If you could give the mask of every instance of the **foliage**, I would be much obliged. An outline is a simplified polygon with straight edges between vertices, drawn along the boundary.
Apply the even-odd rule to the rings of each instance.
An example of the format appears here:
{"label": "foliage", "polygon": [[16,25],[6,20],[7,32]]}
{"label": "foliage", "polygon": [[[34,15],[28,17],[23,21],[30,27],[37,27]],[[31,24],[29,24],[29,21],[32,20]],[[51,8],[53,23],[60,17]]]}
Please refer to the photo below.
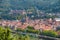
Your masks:
{"label": "foliage", "polygon": [[[53,12],[58,11],[59,13],[60,9],[59,11],[60,6],[59,8],[60,4],[60,1],[58,0],[37,0],[39,1],[33,0],[17,0],[19,1],[13,0],[3,0],[1,1],[1,5],[4,5],[2,6],[4,10],[5,8],[5,10],[10,8],[13,9],[28,9],[32,7],[34,7],[32,8],[36,7],[41,10],[43,10],[47,12]],[[3,1],[3,2],[2,3],[2,1]],[[49,1],[49,2],[48,3],[48,1]],[[51,4],[52,3],[54,4]],[[27,5],[26,6],[26,4],[27,4]],[[50,6],[51,6],[51,7],[50,8]],[[57,7],[58,7],[58,8],[57,9]]]}
{"label": "foliage", "polygon": [[35,30],[33,27],[29,26],[28,26],[26,31],[29,33],[33,33],[38,34],[41,32],[39,30]]}
{"label": "foliage", "polygon": [[57,37],[60,38],[60,30],[57,31],[58,35]]}
{"label": "foliage", "polygon": [[27,29],[34,29],[34,27],[28,26]]}
{"label": "foliage", "polygon": [[15,31],[21,32],[25,32],[25,30],[20,28],[16,28],[18,29]]}
{"label": "foliage", "polygon": [[[2,27],[1,25],[0,27],[0,40],[31,40],[29,35],[28,34],[24,35],[16,33],[12,33],[12,30],[11,29],[7,27],[7,28]],[[57,32],[51,30],[49,31],[46,30],[44,31],[40,34],[53,37],[57,37],[58,36]],[[38,33],[36,34],[40,33],[39,30],[30,29],[26,29],[28,30],[24,30],[30,33]],[[17,30],[20,31],[20,30],[21,29]],[[24,32],[22,29],[21,30]]]}
{"label": "foliage", "polygon": [[8,28],[5,29],[0,26],[0,40],[11,40],[12,38],[11,30]]}
{"label": "foliage", "polygon": [[30,39],[29,35],[24,35],[26,36],[20,35],[15,33],[14,35],[9,28],[3,28],[1,25],[0,27],[0,40],[30,40]]}
{"label": "foliage", "polygon": [[[60,0],[55,0],[57,1],[53,0],[50,0],[52,1],[49,0],[48,1],[46,0],[37,0],[39,1],[33,0],[0,0],[0,13],[1,11],[3,16],[0,15],[1,16],[0,19],[4,19],[13,20],[24,18],[20,15],[18,15],[18,16],[14,14],[12,15],[8,14],[10,15],[5,15],[3,14],[7,14],[11,11],[9,10],[24,10],[29,12],[29,11],[33,13],[38,13],[36,11],[38,10],[36,9],[46,12],[47,13],[51,12],[49,13],[53,13],[56,12],[54,13],[60,12]],[[42,17],[40,16],[39,18],[55,18],[57,16],[48,16]],[[35,16],[34,18],[38,18],[38,17]],[[50,1],[51,2],[47,2],[49,1]],[[46,1],[46,3],[44,2]],[[32,17],[31,19],[33,19]],[[52,3],[54,4],[51,4]],[[27,5],[26,6],[26,4],[27,4]],[[51,6],[51,7],[50,8],[50,6]],[[17,14],[18,14],[18,13],[17,12]],[[27,12],[27,14],[28,14],[28,13]],[[38,14],[36,14],[36,15],[37,15]],[[14,15],[15,15],[15,16],[14,17]]]}
{"label": "foliage", "polygon": [[51,30],[49,31],[46,30],[41,33],[43,35],[54,37],[57,37],[58,36],[57,32]]}
{"label": "foliage", "polygon": [[39,30],[35,30],[33,27],[29,26],[27,28],[23,30],[23,29],[18,28],[16,31],[20,32],[24,32],[31,33],[39,34],[41,32]]}
{"label": "foliage", "polygon": [[28,33],[32,33],[39,34],[40,33],[39,30],[34,30],[28,29],[27,31]]}

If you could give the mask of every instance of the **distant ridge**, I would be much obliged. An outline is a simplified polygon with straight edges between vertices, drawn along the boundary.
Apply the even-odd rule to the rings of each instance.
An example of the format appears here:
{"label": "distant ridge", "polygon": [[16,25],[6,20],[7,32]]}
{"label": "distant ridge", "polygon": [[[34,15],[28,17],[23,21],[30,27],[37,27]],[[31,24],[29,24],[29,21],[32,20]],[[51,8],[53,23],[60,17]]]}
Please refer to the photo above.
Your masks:
{"label": "distant ridge", "polygon": [[12,10],[19,9],[17,10],[22,9],[28,9],[32,7],[33,9],[35,7],[39,9],[40,10],[42,10],[46,12],[60,12],[60,0],[0,0],[0,10],[2,8],[6,10],[7,9],[14,9]]}

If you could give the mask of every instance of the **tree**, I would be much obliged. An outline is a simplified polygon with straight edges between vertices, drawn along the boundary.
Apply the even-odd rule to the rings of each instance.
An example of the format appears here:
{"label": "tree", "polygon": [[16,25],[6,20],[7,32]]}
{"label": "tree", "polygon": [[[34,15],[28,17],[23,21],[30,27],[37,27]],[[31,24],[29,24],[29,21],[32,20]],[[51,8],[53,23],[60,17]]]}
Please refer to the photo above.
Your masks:
{"label": "tree", "polygon": [[12,38],[11,30],[8,28],[5,29],[5,28],[0,27],[0,40],[11,40]]}
{"label": "tree", "polygon": [[25,38],[25,40],[30,40],[30,39],[29,35],[26,35]]}
{"label": "tree", "polygon": [[26,31],[29,33],[33,33],[38,34],[41,32],[39,30],[35,30],[34,27],[28,26]]}
{"label": "tree", "polygon": [[42,32],[41,35],[44,35],[53,37],[57,37],[58,36],[57,32],[51,30],[49,31],[46,30]]}
{"label": "tree", "polygon": [[25,35],[16,33],[12,33],[12,30],[9,28],[5,28],[1,26],[0,27],[0,40],[30,40],[30,36],[27,34]]}

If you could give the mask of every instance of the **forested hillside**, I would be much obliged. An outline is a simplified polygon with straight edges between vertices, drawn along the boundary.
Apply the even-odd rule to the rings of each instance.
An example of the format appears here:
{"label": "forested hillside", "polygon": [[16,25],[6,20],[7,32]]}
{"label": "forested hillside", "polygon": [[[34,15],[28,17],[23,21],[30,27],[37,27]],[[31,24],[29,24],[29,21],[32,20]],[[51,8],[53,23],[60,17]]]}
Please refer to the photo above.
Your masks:
{"label": "forested hillside", "polygon": [[[60,10],[60,0],[36,0],[38,1],[34,0],[0,0],[0,10],[1,10],[6,11],[7,9],[11,10],[9,9],[15,9],[13,10],[18,9],[18,10],[21,9],[25,9],[26,10],[32,7],[32,8],[36,8],[35,7],[39,9],[39,10],[43,10],[47,12],[60,12],[59,8]],[[4,10],[4,9],[5,9],[5,10]]]}
{"label": "forested hillside", "polygon": [[[11,10],[14,10],[15,11],[15,10],[25,10],[25,11],[32,11],[32,14],[27,15],[31,18],[31,17],[33,15],[33,16],[36,16],[34,17],[34,20],[35,18],[45,18],[47,16],[48,17],[49,15],[46,15],[47,12],[48,14],[51,13],[51,14],[53,13],[56,14],[56,13],[60,13],[60,0],[0,0],[0,19],[9,19],[10,20],[10,19],[21,19],[22,18],[21,15],[18,15],[18,14],[13,14],[11,13]],[[42,15],[40,15],[37,13],[37,10],[44,12]],[[12,15],[8,14],[11,13]],[[38,16],[39,15],[39,17]],[[21,14],[21,13],[20,14]],[[27,14],[27,13],[26,13]],[[37,14],[38,14],[38,15]],[[43,16],[42,16],[43,15]]]}

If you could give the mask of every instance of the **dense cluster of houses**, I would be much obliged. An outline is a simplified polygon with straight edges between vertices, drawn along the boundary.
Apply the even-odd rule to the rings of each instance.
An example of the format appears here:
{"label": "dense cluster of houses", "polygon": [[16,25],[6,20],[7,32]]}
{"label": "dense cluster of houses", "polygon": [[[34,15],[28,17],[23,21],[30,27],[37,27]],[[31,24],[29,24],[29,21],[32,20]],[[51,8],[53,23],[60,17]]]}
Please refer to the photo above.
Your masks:
{"label": "dense cluster of houses", "polygon": [[6,20],[2,20],[1,22],[0,20],[0,25],[5,27],[9,27],[14,29],[19,28],[25,29],[28,25],[26,24],[28,23],[23,23],[19,21],[13,20],[15,21]]}
{"label": "dense cluster of houses", "polygon": [[5,27],[9,26],[8,27],[16,29],[17,28],[25,29],[26,28],[29,26],[34,27],[34,29],[38,30],[42,30],[40,29],[45,30],[56,30],[56,27],[60,26],[60,19],[59,18],[51,19],[52,18],[48,19],[43,19],[31,20],[27,18],[26,17],[26,21],[24,23],[19,20],[12,20],[14,21],[8,20],[0,20],[0,25]]}
{"label": "dense cluster of houses", "polygon": [[27,22],[30,26],[34,27],[34,29],[38,30],[42,29],[43,30],[58,30],[56,29],[59,25],[60,27],[60,18],[50,19],[52,18],[48,19],[42,19],[38,20],[40,19],[36,20],[27,20]]}

